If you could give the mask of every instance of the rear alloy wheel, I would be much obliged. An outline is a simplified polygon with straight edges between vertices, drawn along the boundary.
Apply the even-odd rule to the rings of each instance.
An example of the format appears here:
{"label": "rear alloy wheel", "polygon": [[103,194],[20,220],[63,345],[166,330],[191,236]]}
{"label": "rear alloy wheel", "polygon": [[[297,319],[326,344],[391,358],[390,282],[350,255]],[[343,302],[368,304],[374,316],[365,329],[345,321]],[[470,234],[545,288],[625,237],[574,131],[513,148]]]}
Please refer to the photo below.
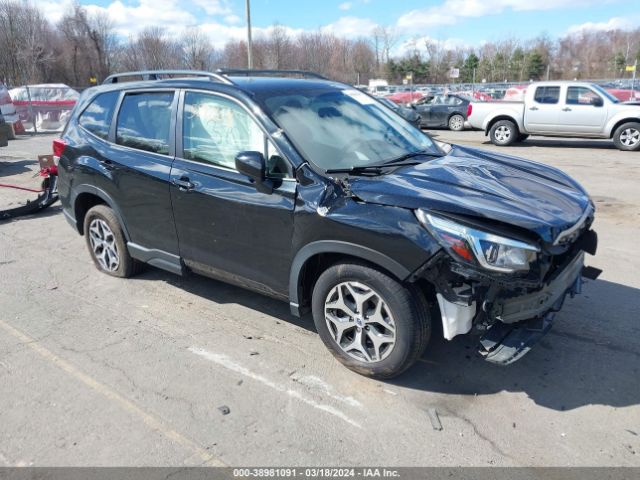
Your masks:
{"label": "rear alloy wheel", "polygon": [[450,117],[448,122],[448,126],[450,130],[455,131],[462,131],[464,128],[464,123],[465,121],[463,116],[458,114],[455,114]]}
{"label": "rear alloy wheel", "polygon": [[519,140],[519,132],[515,123],[509,120],[500,120],[493,125],[490,131],[490,139],[493,144],[499,146],[506,146],[511,145]]}
{"label": "rear alloy wheel", "polygon": [[96,267],[104,273],[117,277],[129,277],[139,272],[142,264],[131,257],[128,251],[122,229],[118,220],[112,209],[105,205],[97,205],[88,210],[84,219],[84,233],[89,251]]}
{"label": "rear alloy wheel", "polygon": [[357,264],[337,264],[327,269],[319,278],[313,290],[312,302],[314,321],[318,332],[324,343],[338,360],[352,370],[363,375],[379,378],[390,378],[400,374],[412,365],[424,350],[430,335],[430,323],[426,302],[418,290],[410,286],[406,287],[386,274],[368,266]]}
{"label": "rear alloy wheel", "polygon": [[634,122],[630,122],[622,125],[615,131],[613,138],[615,146],[619,149],[625,151],[636,151],[640,150],[640,123]]}

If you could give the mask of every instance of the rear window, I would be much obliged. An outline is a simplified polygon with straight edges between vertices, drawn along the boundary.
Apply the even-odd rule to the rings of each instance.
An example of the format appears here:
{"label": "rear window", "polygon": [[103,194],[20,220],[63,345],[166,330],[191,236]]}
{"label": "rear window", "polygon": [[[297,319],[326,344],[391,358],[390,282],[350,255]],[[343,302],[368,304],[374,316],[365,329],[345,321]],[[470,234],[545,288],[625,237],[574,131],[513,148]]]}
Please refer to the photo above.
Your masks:
{"label": "rear window", "polygon": [[79,117],[79,124],[87,130],[97,136],[106,140],[108,137],[111,121],[117,100],[119,96],[119,92],[114,91],[98,95],[90,104]]}
{"label": "rear window", "polygon": [[534,99],[537,103],[546,104],[557,104],[559,100],[560,94],[560,86],[542,86],[536,88]]}
{"label": "rear window", "polygon": [[139,93],[127,94],[123,100],[117,121],[116,138],[117,144],[137,149],[165,155],[169,154],[169,146],[171,115],[171,108],[174,92],[155,92],[153,93]]}

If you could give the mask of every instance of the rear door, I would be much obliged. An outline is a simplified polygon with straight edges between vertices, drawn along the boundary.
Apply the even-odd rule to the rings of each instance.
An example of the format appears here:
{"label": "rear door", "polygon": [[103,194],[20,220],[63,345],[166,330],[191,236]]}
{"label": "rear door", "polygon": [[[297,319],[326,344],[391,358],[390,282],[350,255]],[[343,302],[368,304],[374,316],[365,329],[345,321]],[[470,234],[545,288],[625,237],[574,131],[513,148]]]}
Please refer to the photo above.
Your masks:
{"label": "rear door", "polygon": [[[180,247],[180,254],[187,265],[197,271],[281,296],[287,296],[296,184],[290,164],[277,150],[255,117],[242,103],[227,95],[210,92],[187,91],[182,93],[177,129],[178,145],[177,156],[171,172],[171,195]],[[268,175],[275,180],[276,187],[272,194],[260,193],[246,176],[239,173],[235,167],[235,156],[242,151],[261,151],[268,162]]]}
{"label": "rear door", "polygon": [[567,133],[598,134],[602,132],[607,118],[607,109],[601,96],[593,90],[587,87],[581,86],[568,86],[564,96],[564,104],[560,111],[558,123],[558,127],[559,131]]}
{"label": "rear door", "polygon": [[557,133],[558,129],[558,119],[561,107],[560,103],[561,89],[561,85],[543,85],[535,87],[533,98],[530,102],[525,102],[524,107],[524,119],[525,127],[528,133]]}
{"label": "rear door", "polygon": [[148,249],[156,249],[176,255],[178,250],[177,236],[174,223],[169,188],[169,182],[175,147],[175,113],[177,106],[177,97],[174,90],[168,90],[136,91],[125,92],[121,97],[117,116],[111,125],[110,138],[113,143],[101,161],[105,174],[111,178],[111,183],[116,192],[114,197],[125,219],[132,243]]}

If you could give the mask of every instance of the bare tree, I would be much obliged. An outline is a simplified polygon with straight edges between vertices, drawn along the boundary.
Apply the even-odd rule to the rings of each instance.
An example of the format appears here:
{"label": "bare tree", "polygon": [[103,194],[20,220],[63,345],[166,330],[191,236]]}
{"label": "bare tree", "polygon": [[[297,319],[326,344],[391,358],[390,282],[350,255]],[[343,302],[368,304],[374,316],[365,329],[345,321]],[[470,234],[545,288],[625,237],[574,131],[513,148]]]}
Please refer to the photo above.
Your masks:
{"label": "bare tree", "polygon": [[266,67],[278,69],[290,68],[291,64],[291,54],[292,46],[286,27],[276,23],[270,28],[266,42],[266,60],[265,58]]}
{"label": "bare tree", "polygon": [[214,50],[208,37],[198,28],[191,28],[184,31],[181,38],[181,46],[183,54],[183,63],[186,68],[197,70],[207,70],[212,68]]}

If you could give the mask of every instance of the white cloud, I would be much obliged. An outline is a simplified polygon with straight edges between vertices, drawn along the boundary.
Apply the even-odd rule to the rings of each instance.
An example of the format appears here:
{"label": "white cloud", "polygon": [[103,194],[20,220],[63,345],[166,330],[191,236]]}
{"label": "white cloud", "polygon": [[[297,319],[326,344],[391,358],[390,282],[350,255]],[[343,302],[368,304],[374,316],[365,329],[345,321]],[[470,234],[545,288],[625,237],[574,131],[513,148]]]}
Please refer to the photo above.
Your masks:
{"label": "white cloud", "polygon": [[242,23],[243,19],[237,15],[232,14],[224,17],[225,23],[232,25],[236,25]]}
{"label": "white cloud", "polygon": [[473,47],[460,38],[447,38],[446,40],[438,39],[427,36],[419,36],[404,41],[394,48],[390,55],[397,57],[401,57],[411,52],[417,51],[423,54],[427,54],[426,43],[429,42],[437,42],[442,49],[452,51],[461,48]]}
{"label": "white cloud", "polygon": [[[233,40],[246,40],[247,34],[246,26],[233,26],[215,22],[205,23],[200,25],[200,30],[208,36],[213,46],[218,49],[223,48],[228,41]],[[274,27],[270,26],[265,28],[257,27],[252,27],[252,33],[254,40],[268,35]],[[295,37],[304,31],[301,29],[296,29],[280,25],[280,28],[284,28],[288,36]]]}
{"label": "white cloud", "polygon": [[347,17],[342,17],[335,22],[321,27],[321,31],[327,33],[332,33],[339,36],[347,38],[367,37],[370,36],[377,24],[370,19],[351,16],[345,16]]}
{"label": "white cloud", "polygon": [[354,5],[350,2],[345,2],[340,4],[339,4],[338,8],[341,10],[345,11],[350,10],[353,6]]}
{"label": "white cloud", "polygon": [[198,6],[204,10],[208,15],[230,15],[232,12],[227,0],[192,0],[194,4]]}
{"label": "white cloud", "polygon": [[549,10],[561,8],[585,6],[596,2],[594,0],[472,0],[446,0],[439,5],[410,11],[400,16],[396,25],[408,33],[419,33],[425,28],[454,25],[462,18],[479,17],[503,13],[505,10],[520,11]]}
{"label": "white cloud", "polygon": [[567,30],[567,34],[573,34],[585,31],[609,31],[619,29],[625,30],[633,28],[640,25],[640,17],[636,16],[632,16],[628,17],[614,17],[604,22],[588,22],[571,26]]}

